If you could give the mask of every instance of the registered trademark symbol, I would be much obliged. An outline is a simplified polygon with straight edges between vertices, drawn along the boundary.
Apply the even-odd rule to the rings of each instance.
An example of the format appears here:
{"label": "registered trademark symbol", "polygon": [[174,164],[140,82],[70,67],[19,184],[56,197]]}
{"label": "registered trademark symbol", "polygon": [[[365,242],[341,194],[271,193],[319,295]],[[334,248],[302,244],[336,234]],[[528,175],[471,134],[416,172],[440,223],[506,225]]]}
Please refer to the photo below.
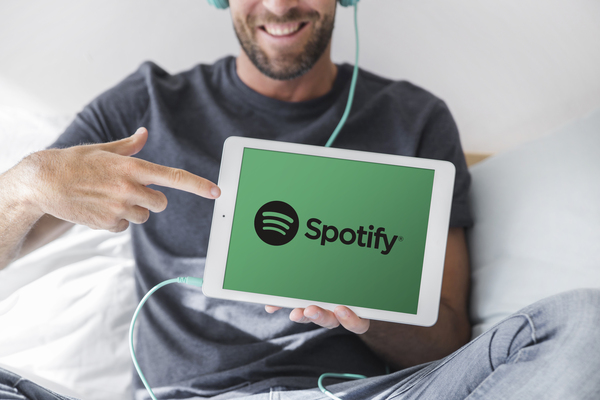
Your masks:
{"label": "registered trademark symbol", "polygon": [[401,243],[404,239],[404,237],[400,236],[398,238],[399,243],[400,241]]}

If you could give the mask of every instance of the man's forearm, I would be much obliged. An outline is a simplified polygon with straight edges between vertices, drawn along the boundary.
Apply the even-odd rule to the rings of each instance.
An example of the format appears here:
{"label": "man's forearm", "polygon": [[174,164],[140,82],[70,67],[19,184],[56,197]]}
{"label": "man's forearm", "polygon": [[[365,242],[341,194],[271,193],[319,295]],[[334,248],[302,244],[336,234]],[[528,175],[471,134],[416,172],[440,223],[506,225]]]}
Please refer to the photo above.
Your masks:
{"label": "man's forearm", "polygon": [[385,361],[395,370],[412,366],[442,358],[450,354],[469,341],[471,333],[468,318],[463,312],[461,316],[442,301],[437,323],[431,327],[421,327],[410,325],[391,323],[372,320],[369,330],[365,333],[359,336],[377,355]]}
{"label": "man's forearm", "polygon": [[[468,317],[469,261],[464,229],[460,227],[453,227],[449,229],[442,284],[440,308],[437,323],[432,327],[427,328],[408,325],[383,322],[359,318],[350,308],[338,306],[332,311],[312,305],[305,308],[296,308],[290,314],[290,320],[301,323],[308,323],[312,322],[329,329],[342,325],[348,330],[355,333],[380,357],[396,370],[441,358],[451,353],[470,340],[470,325]],[[267,306],[267,312],[274,312],[279,308]]]}
{"label": "man's forearm", "polygon": [[18,255],[25,238],[30,230],[43,214],[35,211],[23,198],[19,193],[13,182],[15,178],[13,170],[9,170],[0,176],[0,269],[2,269],[12,262]]}

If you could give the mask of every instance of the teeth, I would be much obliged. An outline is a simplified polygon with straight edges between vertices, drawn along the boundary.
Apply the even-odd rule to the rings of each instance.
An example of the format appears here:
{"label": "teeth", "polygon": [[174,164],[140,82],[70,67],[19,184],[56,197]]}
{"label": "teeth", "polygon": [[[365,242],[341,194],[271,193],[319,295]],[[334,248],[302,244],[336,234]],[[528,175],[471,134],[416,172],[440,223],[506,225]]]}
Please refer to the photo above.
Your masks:
{"label": "teeth", "polygon": [[302,24],[298,23],[297,24],[280,26],[272,25],[264,25],[265,29],[270,35],[275,36],[283,36],[288,35],[295,32],[299,30],[301,25]]}

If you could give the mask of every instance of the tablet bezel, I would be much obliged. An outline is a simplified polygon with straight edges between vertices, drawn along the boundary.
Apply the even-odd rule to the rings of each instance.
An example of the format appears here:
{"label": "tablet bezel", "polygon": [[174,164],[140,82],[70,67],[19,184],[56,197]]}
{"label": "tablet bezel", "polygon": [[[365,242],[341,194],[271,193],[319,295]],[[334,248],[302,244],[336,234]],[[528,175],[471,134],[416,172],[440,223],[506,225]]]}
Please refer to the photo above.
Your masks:
{"label": "tablet bezel", "polygon": [[455,175],[455,168],[452,163],[445,161],[325,147],[231,136],[225,141],[218,183],[222,194],[215,202],[204,273],[203,293],[209,297],[271,305],[289,308],[304,308],[310,305],[315,305],[332,311],[338,304],[238,291],[223,288],[223,284],[231,234],[243,153],[245,148],[267,150],[332,158],[428,169],[435,171],[426,239],[417,313],[411,314],[353,306],[349,306],[359,317],[392,322],[424,326],[432,326],[437,320],[440,301],[443,272]]}

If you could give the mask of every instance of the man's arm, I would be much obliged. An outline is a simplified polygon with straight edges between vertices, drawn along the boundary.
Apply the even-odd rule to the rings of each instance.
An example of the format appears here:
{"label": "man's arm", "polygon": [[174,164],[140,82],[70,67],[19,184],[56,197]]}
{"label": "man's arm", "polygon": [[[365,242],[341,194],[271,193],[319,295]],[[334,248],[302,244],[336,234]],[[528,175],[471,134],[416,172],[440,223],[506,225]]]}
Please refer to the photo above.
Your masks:
{"label": "man's arm", "polygon": [[167,207],[167,200],[163,193],[146,187],[151,184],[182,190],[204,197],[213,199],[219,197],[221,191],[214,183],[183,170],[159,165],[131,157],[142,149],[146,142],[148,133],[144,128],[139,128],[135,135],[115,142],[71,147],[66,149],[45,150],[28,156],[13,168],[0,176],[0,270],[15,259],[53,240],[75,223],[116,232],[124,231],[131,222],[140,224],[148,219],[150,211],[161,212]]}
{"label": "man's arm", "polygon": [[18,259],[51,242],[59,237],[76,224],[56,218],[48,214],[44,214],[33,226],[25,238],[22,246],[17,256]]}
{"label": "man's arm", "polygon": [[448,238],[438,321],[431,327],[422,327],[378,321],[371,321],[369,331],[359,336],[368,346],[394,369],[399,369],[442,358],[455,351],[470,340],[471,328],[468,316],[468,299],[470,274],[467,247],[463,228],[450,228]]}
{"label": "man's arm", "polygon": [[19,181],[18,174],[14,168],[0,175],[0,270],[19,257],[26,236],[43,214],[35,210],[28,204],[27,200],[20,195],[25,189],[17,190],[17,186]]}
{"label": "man's arm", "polygon": [[[468,316],[469,266],[467,247],[463,228],[450,228],[448,238],[438,321],[433,327],[422,327],[378,321],[359,318],[347,307],[339,306],[332,312],[316,306],[310,306],[305,309],[297,308],[290,313],[290,320],[301,323],[315,323],[327,328],[334,328],[340,325],[357,334],[368,346],[394,369],[400,369],[441,358],[451,353],[469,341],[471,333]],[[275,312],[279,307],[266,306],[268,312]]]}
{"label": "man's arm", "polygon": [[37,211],[23,198],[19,196],[20,191],[11,185],[11,177],[7,173],[0,175],[0,214],[3,218],[0,218],[0,270],[13,261],[26,255],[38,248],[54,240],[71,228],[74,224]]}

